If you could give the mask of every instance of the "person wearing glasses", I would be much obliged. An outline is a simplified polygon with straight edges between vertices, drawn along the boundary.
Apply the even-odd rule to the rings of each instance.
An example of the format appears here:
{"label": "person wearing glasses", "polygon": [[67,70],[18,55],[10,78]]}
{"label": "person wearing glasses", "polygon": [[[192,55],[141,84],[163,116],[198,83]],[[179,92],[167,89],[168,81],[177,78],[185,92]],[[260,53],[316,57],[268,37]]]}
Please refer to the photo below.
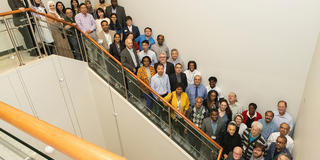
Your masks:
{"label": "person wearing glasses", "polygon": [[280,154],[287,154],[285,155],[289,156],[290,160],[292,160],[292,158],[291,154],[287,148],[286,149],[287,139],[285,136],[281,135],[277,137],[276,142],[272,142],[267,152],[267,156],[266,156],[265,160],[272,160],[277,159]]}
{"label": "person wearing glasses", "polygon": [[277,137],[281,135],[286,137],[287,141],[287,146],[286,146],[288,150],[289,150],[291,154],[294,146],[294,142],[292,138],[288,135],[290,130],[290,126],[286,123],[285,122],[281,124],[279,128],[279,132],[275,132],[270,135],[267,141],[268,145],[269,146],[270,146],[272,142],[276,142]]}

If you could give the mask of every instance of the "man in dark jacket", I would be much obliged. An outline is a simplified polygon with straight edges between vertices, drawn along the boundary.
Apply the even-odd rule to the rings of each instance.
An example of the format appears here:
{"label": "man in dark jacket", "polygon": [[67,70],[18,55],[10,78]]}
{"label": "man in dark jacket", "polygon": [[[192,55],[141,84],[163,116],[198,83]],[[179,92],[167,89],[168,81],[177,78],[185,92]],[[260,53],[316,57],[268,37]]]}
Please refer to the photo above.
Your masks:
{"label": "man in dark jacket", "polygon": [[140,32],[138,27],[134,25],[133,26],[132,18],[131,16],[127,16],[125,20],[126,24],[126,26],[124,26],[123,31],[123,37],[124,41],[126,39],[128,34],[132,32],[134,36],[134,39],[138,38],[140,36]]}
{"label": "man in dark jacket", "polygon": [[[13,15],[13,24],[18,27],[18,29],[22,36],[26,45],[26,49],[29,49],[35,47],[35,42],[31,35],[31,27],[28,25],[26,25],[28,22],[25,15],[29,13],[24,13],[25,12],[25,8],[28,8],[28,4],[27,0],[8,0],[8,3],[10,7],[14,12],[14,10],[18,10],[22,11],[22,13],[14,14]],[[34,49],[30,51],[30,55],[32,56],[36,56],[37,54],[36,50]],[[31,14],[28,15],[31,16]],[[23,25],[25,26],[22,26]]]}
{"label": "man in dark jacket", "polygon": [[124,7],[118,5],[118,1],[116,0],[111,0],[111,6],[106,7],[106,11],[105,12],[107,17],[110,18],[112,13],[115,13],[117,16],[117,18],[122,27],[123,27],[127,24],[125,24],[126,15]]}
{"label": "man in dark jacket", "polygon": [[162,52],[164,53],[160,53],[159,58],[159,62],[155,64],[154,65],[155,69],[159,63],[162,63],[165,67],[165,72],[168,76],[169,75],[173,73],[175,73],[174,65],[172,63],[168,62],[167,63],[167,58],[166,53]]}
{"label": "man in dark jacket", "polygon": [[181,83],[183,86],[183,90],[184,92],[188,84],[186,74],[182,72],[182,66],[179,62],[177,65],[176,63],[175,69],[175,73],[170,74],[169,77],[171,89],[172,92],[176,90],[176,84]]}
{"label": "man in dark jacket", "polygon": [[290,160],[292,160],[292,157],[289,151],[286,147],[287,139],[285,136],[281,135],[277,138],[276,142],[272,142],[267,152],[267,156],[266,156],[265,160],[272,160],[277,159],[279,155],[283,153],[289,156],[290,158]]}

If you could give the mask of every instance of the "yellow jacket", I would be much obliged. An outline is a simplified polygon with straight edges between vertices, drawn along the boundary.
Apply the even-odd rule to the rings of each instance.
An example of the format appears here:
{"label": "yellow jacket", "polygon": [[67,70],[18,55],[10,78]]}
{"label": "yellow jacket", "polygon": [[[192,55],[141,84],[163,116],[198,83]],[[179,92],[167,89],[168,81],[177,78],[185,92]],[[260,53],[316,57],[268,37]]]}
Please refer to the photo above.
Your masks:
{"label": "yellow jacket", "polygon": [[[190,103],[189,100],[187,93],[183,92],[181,93],[180,106],[180,111],[178,112],[183,113],[185,110],[186,112],[189,108]],[[176,93],[176,91],[174,91],[170,93],[165,97],[163,98],[168,102],[176,109],[177,109],[177,105],[178,103]],[[176,117],[176,115],[173,110],[171,113],[171,116],[174,120]]]}

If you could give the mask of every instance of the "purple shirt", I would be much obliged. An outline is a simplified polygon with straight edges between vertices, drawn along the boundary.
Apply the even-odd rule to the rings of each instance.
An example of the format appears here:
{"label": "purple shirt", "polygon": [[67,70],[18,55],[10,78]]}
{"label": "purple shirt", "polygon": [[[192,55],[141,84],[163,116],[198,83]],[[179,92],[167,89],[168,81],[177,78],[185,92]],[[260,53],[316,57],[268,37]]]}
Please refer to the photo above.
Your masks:
{"label": "purple shirt", "polygon": [[86,14],[79,13],[75,16],[75,20],[78,27],[84,32],[87,32],[85,31],[90,30],[91,32],[95,30],[96,28],[96,23],[92,15],[88,13]]}

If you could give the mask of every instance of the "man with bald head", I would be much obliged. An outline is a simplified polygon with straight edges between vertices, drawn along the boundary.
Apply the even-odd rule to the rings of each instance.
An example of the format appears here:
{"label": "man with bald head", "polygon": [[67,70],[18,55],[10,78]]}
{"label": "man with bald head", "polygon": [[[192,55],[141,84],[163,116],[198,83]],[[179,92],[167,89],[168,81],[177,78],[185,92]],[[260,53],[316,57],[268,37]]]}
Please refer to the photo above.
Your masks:
{"label": "man with bald head", "polygon": [[124,66],[134,73],[136,73],[137,69],[139,66],[139,59],[135,49],[133,49],[133,43],[132,39],[127,39],[126,38],[125,43],[126,48],[121,51],[120,56],[121,62],[123,66]]}
{"label": "man with bald head", "polygon": [[289,155],[285,154],[286,153],[283,153],[279,154],[279,155],[277,159],[278,160],[290,160],[290,159]]}
{"label": "man with bald head", "polygon": [[207,90],[204,85],[201,84],[201,77],[200,75],[196,75],[194,78],[194,84],[190,84],[186,89],[186,94],[187,92],[190,102],[190,104],[192,107],[195,103],[195,99],[196,97],[200,97],[204,100],[206,99],[207,95]]}
{"label": "man with bald head", "polygon": [[232,112],[232,119],[234,119],[235,115],[240,114],[242,114],[243,110],[243,107],[238,103],[237,96],[234,92],[230,92],[228,96],[229,106]]}
{"label": "man with bald head", "polygon": [[228,160],[244,160],[244,158],[242,156],[242,152],[243,152],[242,148],[237,146],[237,147],[234,148],[232,152],[229,153],[227,158],[225,159]]}
{"label": "man with bald head", "polygon": [[285,136],[287,140],[286,147],[290,152],[291,154],[294,146],[294,142],[293,140],[288,134],[290,130],[290,126],[286,123],[284,122],[280,125],[279,129],[279,132],[275,132],[270,135],[267,141],[268,145],[269,146],[270,146],[272,142],[276,142],[277,136],[278,138],[281,134],[281,136]]}

